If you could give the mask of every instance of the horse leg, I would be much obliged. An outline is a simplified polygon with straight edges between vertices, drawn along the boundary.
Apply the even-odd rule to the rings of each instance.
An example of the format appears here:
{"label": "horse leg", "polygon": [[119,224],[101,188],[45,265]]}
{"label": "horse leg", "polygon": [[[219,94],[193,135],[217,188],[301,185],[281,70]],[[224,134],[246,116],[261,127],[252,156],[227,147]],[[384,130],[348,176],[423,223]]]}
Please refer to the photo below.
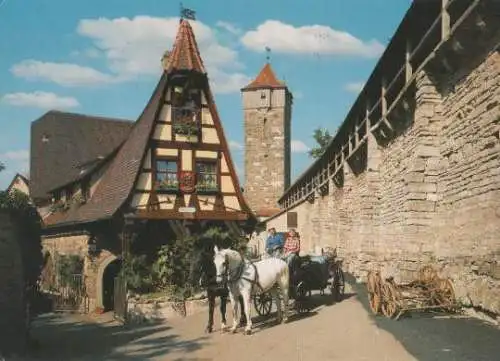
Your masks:
{"label": "horse leg", "polygon": [[232,307],[233,325],[231,329],[231,333],[236,333],[237,328],[238,324],[237,317],[238,313],[238,309],[239,303],[235,298],[239,296],[235,289],[231,289],[229,293],[230,300]]}
{"label": "horse leg", "polygon": [[240,308],[242,311],[240,314],[240,318],[239,325],[241,327],[247,324],[247,319],[249,318],[245,315],[247,314],[243,312],[244,309],[245,311],[244,303],[244,299],[242,295],[241,294],[238,298],[240,304]]}
{"label": "horse leg", "polygon": [[[252,331],[251,309],[251,290],[246,290],[248,291],[242,291],[240,297],[240,302],[242,302],[244,307],[242,307],[242,311],[241,313],[243,319],[243,310],[246,318],[246,321],[245,334],[250,335]],[[240,322],[241,324],[241,319]]]}
{"label": "horse leg", "polygon": [[275,303],[277,307],[277,322],[280,323],[282,322],[282,318],[283,318],[282,314],[281,305],[281,301],[280,299],[278,290],[276,285],[270,289],[271,298],[272,297],[275,301]]}
{"label": "horse leg", "polygon": [[221,322],[221,332],[224,332],[226,329],[226,317],[227,299],[227,295],[221,295],[220,298],[220,309],[222,321]]}
{"label": "horse leg", "polygon": [[279,285],[284,305],[284,315],[282,321],[287,323],[288,319],[288,315],[289,297],[289,286],[290,280],[289,275],[288,268],[289,267],[285,268],[282,274],[279,279]]}
{"label": "horse leg", "polygon": [[213,293],[213,292],[208,291],[207,297],[208,295],[209,312],[209,316],[208,323],[206,328],[206,332],[209,333],[211,333],[213,329],[213,320],[215,301],[215,296]]}

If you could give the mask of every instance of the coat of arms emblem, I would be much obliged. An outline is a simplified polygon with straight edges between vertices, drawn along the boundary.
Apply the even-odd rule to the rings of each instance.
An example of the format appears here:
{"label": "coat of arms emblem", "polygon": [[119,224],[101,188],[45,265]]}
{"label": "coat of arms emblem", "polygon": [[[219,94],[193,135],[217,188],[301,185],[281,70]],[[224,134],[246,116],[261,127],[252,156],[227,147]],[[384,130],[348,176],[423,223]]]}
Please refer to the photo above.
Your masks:
{"label": "coat of arms emblem", "polygon": [[194,192],[195,188],[195,173],[192,171],[181,171],[180,174],[180,190],[184,193],[190,193]]}

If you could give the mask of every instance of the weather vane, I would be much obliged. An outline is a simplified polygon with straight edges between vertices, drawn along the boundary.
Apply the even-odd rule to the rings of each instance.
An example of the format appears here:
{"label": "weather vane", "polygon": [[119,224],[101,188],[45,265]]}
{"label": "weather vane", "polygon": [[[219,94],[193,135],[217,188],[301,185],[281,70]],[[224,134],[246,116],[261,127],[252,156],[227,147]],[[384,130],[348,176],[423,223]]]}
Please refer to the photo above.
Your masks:
{"label": "weather vane", "polygon": [[195,16],[196,12],[194,10],[186,8],[180,2],[180,17],[184,19],[192,20],[196,20]]}
{"label": "weather vane", "polygon": [[270,61],[271,48],[267,46],[265,47],[266,55],[266,60],[268,64]]}

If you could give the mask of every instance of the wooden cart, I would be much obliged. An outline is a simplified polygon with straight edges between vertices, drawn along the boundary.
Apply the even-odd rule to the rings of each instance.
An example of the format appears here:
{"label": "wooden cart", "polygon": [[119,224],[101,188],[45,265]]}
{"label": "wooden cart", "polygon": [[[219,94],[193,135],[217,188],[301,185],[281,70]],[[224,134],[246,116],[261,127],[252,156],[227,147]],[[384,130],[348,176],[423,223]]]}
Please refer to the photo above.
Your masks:
{"label": "wooden cart", "polygon": [[450,312],[455,310],[458,306],[456,302],[455,295],[451,281],[447,278],[445,279],[439,278],[435,270],[430,266],[425,266],[419,272],[417,279],[409,283],[403,284],[396,284],[392,276],[382,281],[379,271],[370,271],[368,274],[367,286],[369,303],[372,311],[375,314],[382,312],[386,317],[398,319],[404,313],[410,311],[424,311],[433,309],[437,309]]}

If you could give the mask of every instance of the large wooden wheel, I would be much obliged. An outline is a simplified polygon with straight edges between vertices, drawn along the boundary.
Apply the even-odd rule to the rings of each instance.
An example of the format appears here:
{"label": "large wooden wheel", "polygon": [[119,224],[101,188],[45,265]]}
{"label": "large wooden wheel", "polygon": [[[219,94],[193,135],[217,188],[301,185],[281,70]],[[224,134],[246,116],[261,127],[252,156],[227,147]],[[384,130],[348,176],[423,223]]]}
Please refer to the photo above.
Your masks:
{"label": "large wooden wheel", "polygon": [[305,286],[304,282],[301,282],[296,286],[295,291],[295,307],[298,313],[304,313],[309,311],[309,309],[307,301],[308,295],[308,291]]}
{"label": "large wooden wheel", "polygon": [[374,314],[378,314],[380,312],[381,298],[381,289],[380,291],[381,278],[379,272],[369,271],[367,278],[367,287],[369,304],[371,309]]}
{"label": "large wooden wheel", "polygon": [[441,305],[445,308],[452,309],[456,302],[454,289],[450,280],[451,279],[440,279],[438,284],[437,295],[439,305]]}
{"label": "large wooden wheel", "polygon": [[345,280],[343,272],[340,266],[337,264],[334,269],[333,278],[330,291],[335,301],[335,302],[339,302],[343,299],[345,292]]}
{"label": "large wooden wheel", "polygon": [[266,316],[270,315],[272,306],[272,298],[271,294],[267,293],[263,293],[254,296],[254,306],[257,312],[260,316]]}
{"label": "large wooden wheel", "polygon": [[399,311],[399,299],[397,291],[395,287],[392,283],[388,282],[384,282],[381,288],[382,294],[381,310],[384,315],[389,318],[393,318]]}

